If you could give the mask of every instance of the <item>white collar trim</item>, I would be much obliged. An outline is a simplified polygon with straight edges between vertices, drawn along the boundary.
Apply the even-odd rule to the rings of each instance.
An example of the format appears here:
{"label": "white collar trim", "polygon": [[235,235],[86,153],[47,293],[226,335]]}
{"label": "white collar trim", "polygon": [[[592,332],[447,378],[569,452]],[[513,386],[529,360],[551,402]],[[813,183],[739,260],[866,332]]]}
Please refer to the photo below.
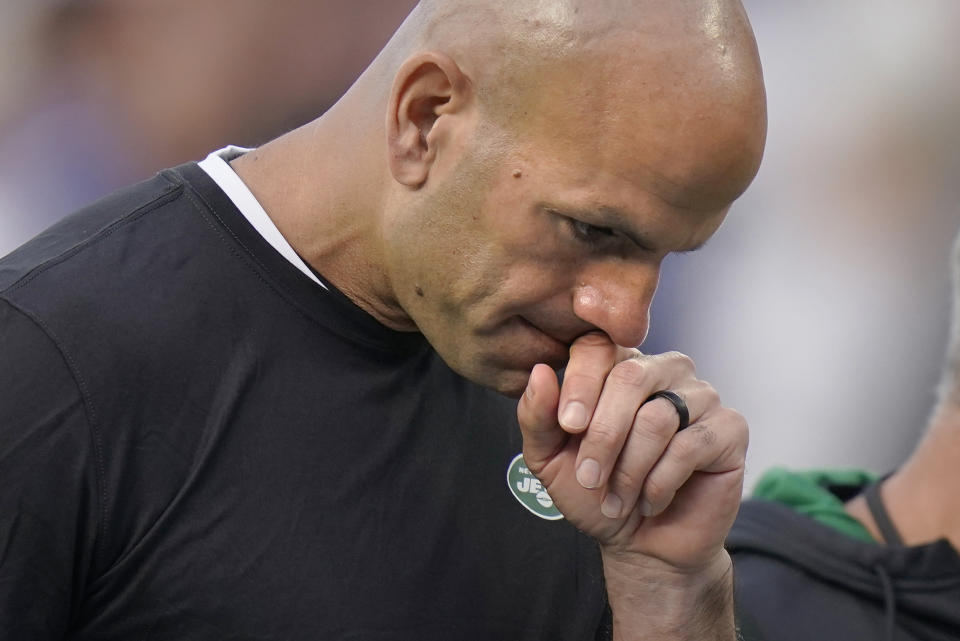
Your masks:
{"label": "white collar trim", "polygon": [[212,152],[198,164],[225,193],[260,235],[279,253],[304,274],[323,288],[328,289],[307,266],[286,240],[252,193],[226,161],[227,157],[249,151],[249,149],[230,145],[219,150]]}

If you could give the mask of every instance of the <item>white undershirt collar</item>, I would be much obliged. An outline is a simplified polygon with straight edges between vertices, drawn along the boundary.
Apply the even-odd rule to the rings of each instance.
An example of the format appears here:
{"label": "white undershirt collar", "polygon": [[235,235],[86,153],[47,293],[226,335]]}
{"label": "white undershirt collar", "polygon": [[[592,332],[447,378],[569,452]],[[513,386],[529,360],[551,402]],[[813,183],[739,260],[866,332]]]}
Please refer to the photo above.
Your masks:
{"label": "white undershirt collar", "polygon": [[269,244],[293,265],[312,280],[325,289],[329,289],[307,266],[286,240],[249,189],[227,162],[226,158],[249,151],[249,149],[230,145],[219,150],[212,152],[202,161],[197,164],[205,171],[225,193],[254,228]]}

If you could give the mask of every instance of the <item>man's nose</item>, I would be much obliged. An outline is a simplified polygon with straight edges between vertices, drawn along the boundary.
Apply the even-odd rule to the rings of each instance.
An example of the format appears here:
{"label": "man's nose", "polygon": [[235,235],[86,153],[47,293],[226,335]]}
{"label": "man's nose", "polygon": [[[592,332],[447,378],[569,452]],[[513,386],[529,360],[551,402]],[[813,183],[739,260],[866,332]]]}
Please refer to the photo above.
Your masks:
{"label": "man's nose", "polygon": [[659,269],[647,266],[637,269],[607,270],[603,275],[595,274],[593,278],[587,279],[574,290],[573,311],[578,317],[607,334],[614,343],[626,347],[635,347],[641,344],[645,338],[649,327],[649,309],[658,283]]}

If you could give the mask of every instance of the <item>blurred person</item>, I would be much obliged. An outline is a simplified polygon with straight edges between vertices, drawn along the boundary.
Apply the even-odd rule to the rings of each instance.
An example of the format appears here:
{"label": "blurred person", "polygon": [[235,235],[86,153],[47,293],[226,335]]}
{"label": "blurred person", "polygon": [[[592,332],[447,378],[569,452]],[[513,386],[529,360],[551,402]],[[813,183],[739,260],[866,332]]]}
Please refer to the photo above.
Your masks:
{"label": "blurred person", "polygon": [[[956,640],[960,634],[960,478],[960,233],[955,239],[953,265],[953,325],[939,394],[924,434],[910,456],[891,475],[878,479],[869,472],[848,469],[795,472],[779,469],[767,473],[756,486],[755,498],[745,503],[726,543],[735,563],[739,620],[748,639],[786,641],[816,639],[854,641],[915,641]],[[828,401],[843,404],[847,397],[844,389]],[[888,427],[874,424],[871,431]]]}
{"label": "blurred person", "polygon": [[160,169],[195,158],[230,141],[256,145],[306,121],[330,106],[364,67],[414,4],[413,0],[326,0],[322,2],[233,0],[227,5],[218,0],[16,0],[5,4],[5,25],[13,34],[0,71],[0,256],[5,254],[58,219],[99,196]]}
{"label": "blurred person", "polygon": [[740,2],[622,2],[424,0],[342,99],[320,118],[253,151],[226,148],[113,194],[53,227],[0,261],[0,550],[0,632],[11,638],[184,639],[734,639],[731,563],[722,545],[740,502],[748,428],[679,353],[645,356],[631,347],[643,341],[662,259],[670,252],[694,250],[712,235],[757,171],[765,138],[765,100],[755,41]]}

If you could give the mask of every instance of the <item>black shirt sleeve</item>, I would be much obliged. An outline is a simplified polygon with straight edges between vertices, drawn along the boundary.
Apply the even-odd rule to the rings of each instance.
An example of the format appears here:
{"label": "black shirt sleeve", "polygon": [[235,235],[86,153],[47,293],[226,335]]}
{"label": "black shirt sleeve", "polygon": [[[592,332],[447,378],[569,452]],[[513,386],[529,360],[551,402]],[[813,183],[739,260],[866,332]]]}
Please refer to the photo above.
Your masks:
{"label": "black shirt sleeve", "polygon": [[98,502],[95,454],[82,397],[75,376],[56,344],[33,319],[0,298],[0,639],[63,639],[82,598],[96,537]]}

